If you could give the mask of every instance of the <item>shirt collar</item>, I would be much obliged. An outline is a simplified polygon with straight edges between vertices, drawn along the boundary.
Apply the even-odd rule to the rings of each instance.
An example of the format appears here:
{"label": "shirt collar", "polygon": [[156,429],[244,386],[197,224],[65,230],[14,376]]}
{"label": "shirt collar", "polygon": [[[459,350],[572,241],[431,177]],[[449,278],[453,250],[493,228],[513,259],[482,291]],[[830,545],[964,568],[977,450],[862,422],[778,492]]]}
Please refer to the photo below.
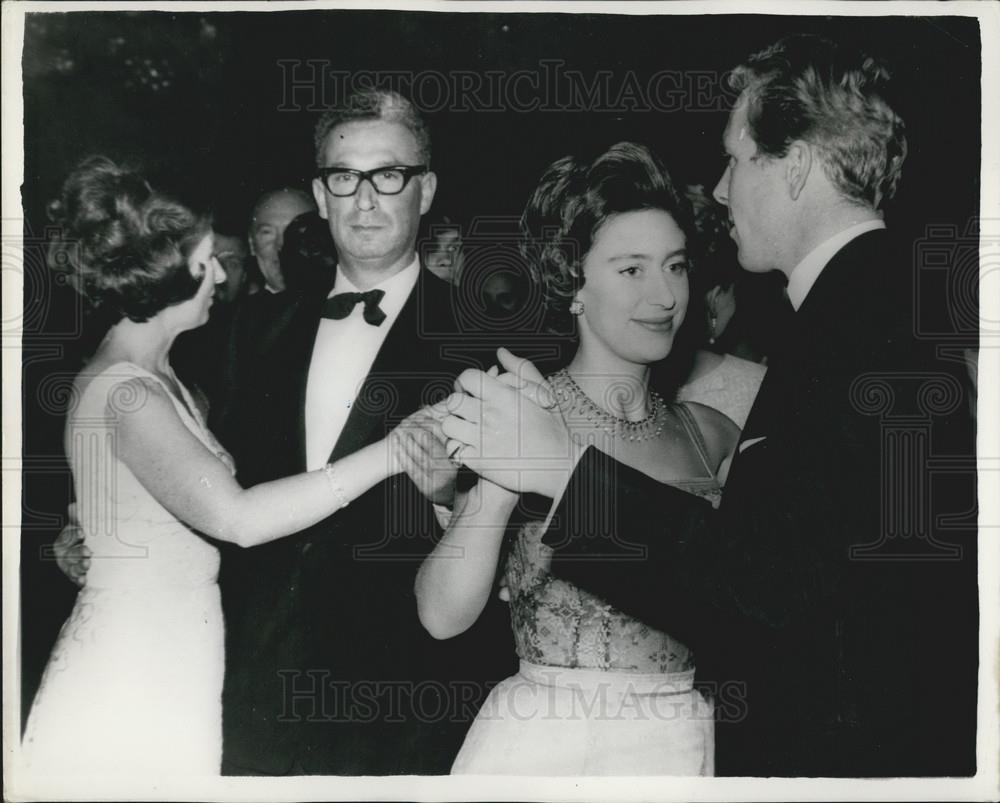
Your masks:
{"label": "shirt collar", "polygon": [[798,311],[811,288],[832,257],[853,239],[867,232],[886,228],[883,219],[872,219],[853,225],[837,233],[816,247],[800,261],[790,274],[787,289],[787,295],[794,309]]}
{"label": "shirt collar", "polygon": [[[419,278],[420,270],[419,256],[415,253],[413,261],[404,269],[371,288],[382,290],[385,294],[379,302],[379,306],[389,319],[394,319],[404,305]],[[339,263],[336,269],[334,286],[327,297],[346,292],[362,292],[342,273]]]}

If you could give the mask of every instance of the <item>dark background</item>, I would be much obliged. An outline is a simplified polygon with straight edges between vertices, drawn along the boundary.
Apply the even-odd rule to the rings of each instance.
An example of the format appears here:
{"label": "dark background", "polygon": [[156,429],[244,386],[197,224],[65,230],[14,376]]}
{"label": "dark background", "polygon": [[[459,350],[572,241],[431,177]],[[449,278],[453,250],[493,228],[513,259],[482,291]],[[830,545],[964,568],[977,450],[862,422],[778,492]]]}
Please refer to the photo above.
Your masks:
{"label": "dark background", "polygon": [[[30,704],[51,645],[76,593],[46,554],[73,494],[61,442],[68,383],[94,341],[75,297],[44,265],[45,209],[68,171],[86,154],[101,153],[142,166],[154,185],[214,211],[221,227],[244,229],[251,202],[262,190],[284,185],[307,187],[312,172],[312,127],[322,103],[321,82],[287,97],[290,69],[279,61],[300,60],[295,79],[308,78],[307,59],[323,60],[334,71],[487,72],[526,70],[541,75],[543,60],[559,60],[588,85],[606,70],[608,91],[566,110],[517,110],[501,96],[480,92],[493,110],[447,108],[428,92],[439,191],[432,214],[449,213],[464,217],[517,215],[544,166],[561,155],[601,148],[628,138],[657,148],[681,182],[715,185],[723,166],[720,141],[730,99],[724,88],[723,75],[748,54],[791,32],[813,32],[851,42],[887,61],[898,79],[897,107],[906,121],[910,149],[897,199],[887,207],[888,225],[914,242],[914,269],[922,271],[926,235],[945,252],[945,270],[927,271],[926,296],[939,301],[926,315],[927,326],[959,346],[976,344],[975,288],[966,278],[979,269],[974,255],[980,172],[980,36],[978,20],[958,18],[847,18],[744,15],[666,16],[310,11],[271,13],[78,12],[28,15],[23,56],[25,133],[24,494],[22,545],[23,704]],[[671,97],[672,110],[645,110],[640,97],[631,112],[620,94],[633,76],[641,88],[659,70],[677,71],[682,95]],[[546,94],[522,92],[545,103]]]}

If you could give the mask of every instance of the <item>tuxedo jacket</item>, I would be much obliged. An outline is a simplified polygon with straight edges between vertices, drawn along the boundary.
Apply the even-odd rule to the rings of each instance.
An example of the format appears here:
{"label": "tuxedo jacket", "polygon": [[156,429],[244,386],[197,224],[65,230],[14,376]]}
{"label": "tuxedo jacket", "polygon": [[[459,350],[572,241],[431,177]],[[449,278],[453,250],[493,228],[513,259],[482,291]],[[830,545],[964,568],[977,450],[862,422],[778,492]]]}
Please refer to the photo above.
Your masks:
{"label": "tuxedo jacket", "polygon": [[[441,532],[431,505],[404,474],[379,484],[328,519],[299,534],[248,550],[225,549],[220,577],[227,624],[227,669],[224,699],[224,771],[234,774],[383,774],[446,773],[467,729],[490,685],[513,671],[513,651],[506,607],[493,597],[476,628],[446,643],[430,638],[418,621],[413,585],[422,558],[430,552]],[[239,481],[246,486],[305,471],[305,397],[311,356],[326,294],[321,293],[272,299],[258,321],[242,333],[232,401],[220,426],[221,438],[236,460]],[[450,286],[423,269],[415,287],[386,336],[330,457],[333,461],[379,439],[409,413],[450,393],[454,378],[465,368],[495,362],[495,344],[461,334],[454,320]]]}
{"label": "tuxedo jacket", "polygon": [[[555,549],[552,571],[693,647],[700,681],[716,702],[717,771],[723,775],[841,776],[974,774],[977,632],[975,486],[967,461],[974,454],[960,367],[927,353],[914,327],[911,253],[894,251],[884,230],[853,239],[829,262],[789,324],[782,347],[774,356],[742,435],[719,510],[590,450],[581,458],[544,541]],[[935,462],[966,466],[964,475],[933,482]]]}
{"label": "tuxedo jacket", "polygon": [[[209,399],[209,429],[224,443],[235,440],[241,426],[246,426],[245,408],[240,402],[244,383],[254,377],[259,353],[270,353],[270,339],[281,335],[284,328],[281,323],[287,323],[289,305],[301,303],[304,299],[295,294],[277,293],[262,290],[254,295],[244,295],[230,305],[224,330],[216,343],[198,343],[195,347],[207,348],[216,353],[216,376],[204,385]],[[332,286],[332,276],[323,290],[319,290],[320,295],[327,294]]]}

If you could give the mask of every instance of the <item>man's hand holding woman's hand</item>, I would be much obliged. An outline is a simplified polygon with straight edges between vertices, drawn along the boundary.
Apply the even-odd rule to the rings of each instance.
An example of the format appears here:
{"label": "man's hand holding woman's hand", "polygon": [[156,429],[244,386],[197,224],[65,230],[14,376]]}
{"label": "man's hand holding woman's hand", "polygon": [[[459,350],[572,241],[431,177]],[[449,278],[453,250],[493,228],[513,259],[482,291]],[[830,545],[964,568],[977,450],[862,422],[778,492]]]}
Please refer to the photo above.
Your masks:
{"label": "man's hand holding woman's hand", "polygon": [[582,451],[581,447],[573,441],[554,396],[544,378],[530,361],[516,357],[505,349],[498,349],[498,358],[505,372],[468,369],[456,379],[456,392],[433,408],[434,414],[440,416],[442,433],[448,438],[447,453],[488,480],[515,493],[533,492],[555,498],[560,495]]}
{"label": "man's hand holding woman's hand", "polygon": [[442,431],[440,421],[425,407],[404,419],[388,436],[390,455],[390,474],[405,471],[424,496],[435,504],[451,508],[455,497],[455,484],[458,468],[448,457],[445,446],[446,438]]}

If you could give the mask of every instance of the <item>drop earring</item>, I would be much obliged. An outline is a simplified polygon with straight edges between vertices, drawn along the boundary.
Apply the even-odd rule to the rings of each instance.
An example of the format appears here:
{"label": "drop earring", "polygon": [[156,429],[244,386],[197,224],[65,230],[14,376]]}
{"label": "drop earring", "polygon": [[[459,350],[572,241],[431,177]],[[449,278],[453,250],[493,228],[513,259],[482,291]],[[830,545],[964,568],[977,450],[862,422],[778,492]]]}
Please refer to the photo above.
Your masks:
{"label": "drop earring", "polygon": [[582,301],[578,300],[573,300],[569,306],[569,311],[571,315],[578,316],[582,314],[584,310],[584,305]]}

